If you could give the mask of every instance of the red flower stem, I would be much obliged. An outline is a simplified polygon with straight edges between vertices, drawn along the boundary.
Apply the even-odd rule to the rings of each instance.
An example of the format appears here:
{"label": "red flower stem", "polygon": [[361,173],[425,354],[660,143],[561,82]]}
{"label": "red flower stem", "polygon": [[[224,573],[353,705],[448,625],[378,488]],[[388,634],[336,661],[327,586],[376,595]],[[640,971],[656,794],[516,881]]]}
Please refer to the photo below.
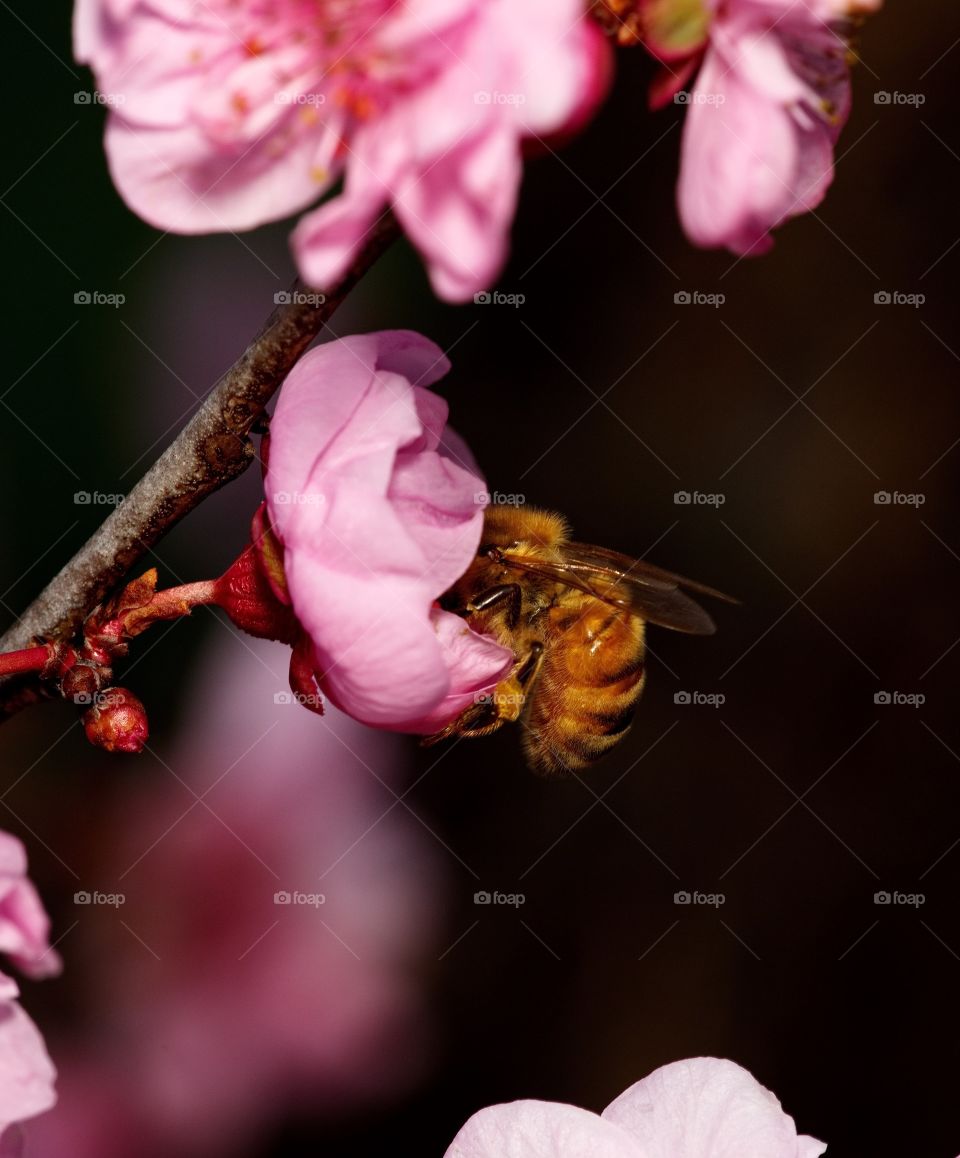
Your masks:
{"label": "red flower stem", "polygon": [[0,653],[0,675],[9,675],[42,670],[50,657],[50,651],[46,645],[4,653]]}

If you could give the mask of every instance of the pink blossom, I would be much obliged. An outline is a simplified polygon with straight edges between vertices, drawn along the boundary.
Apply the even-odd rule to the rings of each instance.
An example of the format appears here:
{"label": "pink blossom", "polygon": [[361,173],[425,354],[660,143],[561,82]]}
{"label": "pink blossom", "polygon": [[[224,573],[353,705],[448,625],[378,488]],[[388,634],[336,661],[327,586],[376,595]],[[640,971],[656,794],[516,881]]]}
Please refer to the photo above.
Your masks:
{"label": "pink blossom", "polygon": [[[708,38],[702,65],[691,92],[684,131],[678,197],[683,228],[694,242],[705,247],[724,246],[739,254],[761,254],[772,246],[770,231],[792,217],[817,208],[833,179],[833,147],[851,109],[848,40],[853,15],[877,9],[881,0],[730,0],[726,3],[704,0],[705,18],[701,29]],[[677,82],[658,88],[660,100],[685,82],[703,46],[691,45],[687,63],[672,67]]]}
{"label": "pink blossom", "polygon": [[606,59],[604,42],[578,0],[209,0],[77,0],[74,31],[77,58],[93,66],[99,89],[113,106],[105,139],[109,163],[119,191],[133,210],[159,228],[185,233],[248,229],[304,209],[344,178],[343,192],[303,218],[292,240],[302,276],[312,284],[328,285],[344,270],[372,225],[389,205],[428,264],[434,288],[445,299],[464,300],[493,282],[505,258],[521,171],[521,143],[579,123],[601,95]]}
{"label": "pink blossom", "polygon": [[627,1089],[599,1115],[569,1105],[537,1101],[520,1101],[482,1109],[465,1124],[446,1152],[446,1158],[696,1158],[818,1158],[827,1147],[809,1136],[797,1134],[793,1119],[784,1113],[776,1097],[735,1062],[710,1058],[696,1058],[664,1066]]}
{"label": "pink blossom", "polygon": [[56,1102],[54,1086],[56,1073],[39,1030],[15,999],[18,994],[17,986],[12,980],[0,974],[0,1136],[0,1155],[15,1155],[19,1153],[17,1124],[50,1109]]}
{"label": "pink blossom", "polygon": [[[86,1019],[55,1045],[60,1074],[58,1107],[30,1126],[29,1158],[227,1158],[255,1151],[259,1140],[289,1114],[327,1119],[358,1112],[402,1095],[423,1073],[432,1030],[423,987],[424,968],[437,955],[444,853],[404,807],[390,808],[406,779],[405,744],[397,737],[363,727],[336,712],[321,720],[288,703],[283,656],[274,644],[220,633],[215,649],[191,676],[186,717],[161,766],[128,782],[102,824],[113,836],[97,857],[98,881],[126,895],[122,912],[89,912],[71,936],[74,958],[88,963],[81,1003]],[[277,894],[297,892],[302,903],[276,903]]]}
{"label": "pink blossom", "polygon": [[513,655],[490,639],[473,633],[459,617],[439,609],[434,602],[468,567],[480,543],[486,486],[467,447],[446,425],[447,403],[426,388],[446,373],[450,363],[436,345],[412,332],[396,331],[350,337],[318,347],[303,358],[284,383],[272,422],[266,489],[271,524],[283,546],[283,563],[290,602],[313,644],[313,660],[321,688],[337,706],[362,722],[391,730],[429,732],[449,721],[478,695],[489,692],[514,661]]}
{"label": "pink blossom", "polygon": [[[14,981],[0,972],[0,1155],[17,1155],[20,1151],[19,1133],[15,1124],[48,1110],[56,1101],[54,1085],[56,1073],[38,1029],[16,1000],[19,990]],[[36,978],[48,976],[60,971],[60,960],[48,944],[49,921],[34,887],[26,877],[26,854],[20,840],[0,831],[0,948],[25,974]]]}
{"label": "pink blossom", "polygon": [[21,842],[7,833],[0,832],[0,953],[5,953],[21,972],[32,978],[43,978],[59,973],[62,966],[59,956],[49,945],[50,922],[34,886],[26,876],[27,866],[26,852]]}

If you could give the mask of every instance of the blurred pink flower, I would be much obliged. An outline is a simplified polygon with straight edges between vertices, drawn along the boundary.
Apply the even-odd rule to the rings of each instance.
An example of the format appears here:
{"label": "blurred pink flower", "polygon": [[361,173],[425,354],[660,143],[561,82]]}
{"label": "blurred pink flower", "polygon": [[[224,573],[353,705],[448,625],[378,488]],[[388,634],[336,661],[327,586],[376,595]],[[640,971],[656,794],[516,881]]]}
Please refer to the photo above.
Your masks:
{"label": "blurred pink flower", "polygon": [[473,633],[459,617],[439,609],[434,601],[465,572],[481,541],[486,485],[465,443],[446,427],[447,404],[425,388],[447,373],[450,364],[438,346],[413,332],[395,331],[356,336],[324,344],[305,355],[284,383],[271,425],[266,491],[272,528],[283,545],[283,564],[290,603],[311,640],[320,686],[337,706],[358,720],[380,728],[423,733],[440,728],[480,694],[488,693],[514,661],[513,655],[490,639]]}
{"label": "blurred pink flower", "polygon": [[599,1115],[570,1105],[537,1101],[520,1101],[482,1109],[467,1122],[446,1152],[446,1158],[632,1158],[803,1158],[818,1158],[827,1147],[809,1136],[798,1135],[792,1118],[784,1113],[776,1097],[735,1062],[710,1058],[697,1058],[665,1065],[626,1090]]}
{"label": "blurred pink flower", "polygon": [[62,964],[58,955],[49,945],[50,922],[35,888],[26,876],[27,866],[26,853],[21,841],[6,833],[0,831],[0,953],[7,955],[20,971],[34,979],[57,975],[61,970]]}
{"label": "blurred pink flower", "polygon": [[[0,1155],[18,1155],[21,1144],[20,1133],[15,1124],[50,1109],[56,1101],[54,1086],[56,1073],[38,1029],[17,1002],[18,988],[13,980],[0,973]],[[0,831],[0,951],[8,956],[21,971],[34,978],[52,976],[62,968],[59,958],[49,945],[49,921],[34,887],[26,876],[27,864],[26,853],[20,840]]]}
{"label": "blurred pink flower", "polygon": [[421,1073],[431,1038],[420,979],[439,927],[438,893],[442,872],[423,829],[397,802],[391,787],[402,775],[404,742],[333,713],[322,721],[291,704],[280,649],[262,641],[225,637],[195,674],[196,703],[175,747],[153,771],[133,781],[104,824],[116,841],[97,867],[103,886],[126,897],[121,909],[85,909],[72,941],[73,977],[87,962],[82,1024],[55,1046],[60,1068],[58,1108],[31,1125],[29,1158],[230,1158],[256,1151],[258,1143],[289,1116],[342,1117],[403,1094]]}
{"label": "blurred pink flower", "polygon": [[344,176],[343,192],[304,218],[292,237],[299,268],[306,281],[326,287],[345,269],[373,223],[391,203],[402,225],[426,259],[437,294],[460,301],[492,284],[504,260],[521,172],[521,141],[567,128],[583,119],[602,94],[606,49],[581,0],[306,0],[76,0],[75,55],[94,68],[99,89],[113,106],[105,139],[109,163],[120,193],[136,212],[159,228],[188,234],[247,229],[303,210]]}
{"label": "blurred pink flower", "polygon": [[707,247],[724,246],[739,254],[762,254],[772,246],[770,231],[790,218],[817,208],[833,179],[833,148],[850,110],[849,40],[855,17],[880,8],[878,0],[703,0],[702,19],[684,26],[692,38],[682,54],[672,55],[671,80],[656,86],[655,102],[662,103],[686,83],[702,54],[704,60],[690,94],[683,137],[678,197],[681,220],[688,235],[696,244]]}

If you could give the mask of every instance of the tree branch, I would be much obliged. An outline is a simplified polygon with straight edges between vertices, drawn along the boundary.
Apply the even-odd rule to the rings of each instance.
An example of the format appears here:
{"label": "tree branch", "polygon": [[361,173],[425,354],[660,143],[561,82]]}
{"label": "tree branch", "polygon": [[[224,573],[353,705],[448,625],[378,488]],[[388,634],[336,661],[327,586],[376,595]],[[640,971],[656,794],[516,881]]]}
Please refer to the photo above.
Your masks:
{"label": "tree branch", "polygon": [[[344,277],[323,295],[308,292],[297,283],[288,301],[273,312],[259,335],[214,387],[195,415],[125,499],[41,593],[0,640],[0,652],[29,648],[40,641],[72,638],[84,620],[150,547],[209,495],[241,474],[255,457],[249,432],[288,373],[352,288],[399,232],[393,217],[387,215],[371,231],[365,245]],[[9,679],[0,682],[0,714],[8,714],[24,705],[24,692]]]}

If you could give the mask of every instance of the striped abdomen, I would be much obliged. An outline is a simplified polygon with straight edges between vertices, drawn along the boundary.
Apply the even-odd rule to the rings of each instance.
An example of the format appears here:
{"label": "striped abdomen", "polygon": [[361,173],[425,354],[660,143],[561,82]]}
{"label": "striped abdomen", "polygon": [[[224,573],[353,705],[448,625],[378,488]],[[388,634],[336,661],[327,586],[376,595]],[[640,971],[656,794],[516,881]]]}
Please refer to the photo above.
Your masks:
{"label": "striped abdomen", "polygon": [[644,683],[644,621],[590,596],[571,593],[566,599],[548,610],[544,661],[528,700],[525,716],[524,745],[528,761],[537,771],[550,773],[583,768],[598,760],[623,739],[632,724]]}

